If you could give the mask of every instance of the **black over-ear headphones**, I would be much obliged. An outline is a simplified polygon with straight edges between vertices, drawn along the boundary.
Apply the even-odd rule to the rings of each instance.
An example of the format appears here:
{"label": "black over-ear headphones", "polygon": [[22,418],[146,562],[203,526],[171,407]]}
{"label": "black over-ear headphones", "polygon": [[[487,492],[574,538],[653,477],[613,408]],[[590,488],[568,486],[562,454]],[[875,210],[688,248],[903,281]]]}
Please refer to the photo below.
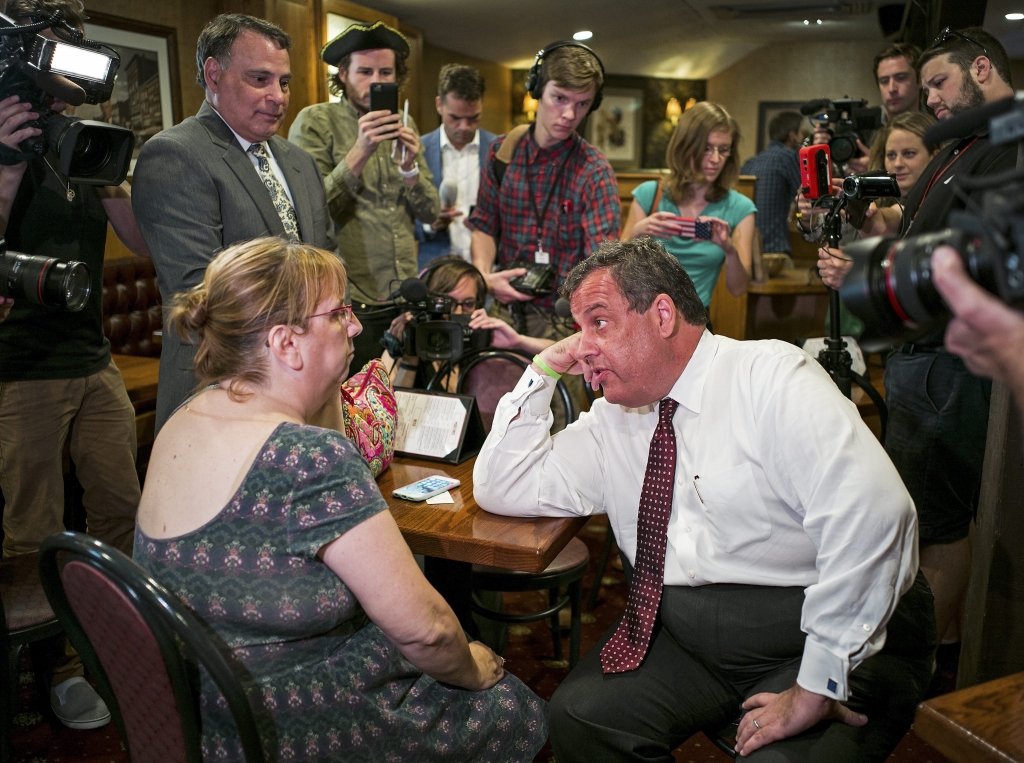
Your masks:
{"label": "black over-ear headphones", "polygon": [[564,47],[577,47],[589,52],[596,60],[600,68],[602,76],[602,83],[596,92],[588,114],[598,109],[602,101],[605,72],[603,64],[598,56],[590,47],[575,41],[562,40],[549,44],[536,54],[535,61],[526,75],[525,87],[528,93],[536,100],[540,100],[543,89],[541,70],[544,58],[554,50]]}

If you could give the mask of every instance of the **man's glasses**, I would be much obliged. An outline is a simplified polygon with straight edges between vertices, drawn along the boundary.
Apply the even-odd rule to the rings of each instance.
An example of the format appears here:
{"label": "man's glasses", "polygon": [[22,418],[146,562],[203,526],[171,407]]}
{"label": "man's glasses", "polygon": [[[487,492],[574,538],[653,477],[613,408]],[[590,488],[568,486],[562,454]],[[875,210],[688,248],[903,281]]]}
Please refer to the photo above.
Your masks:
{"label": "man's glasses", "polygon": [[980,43],[966,35],[954,30],[947,26],[942,31],[938,37],[934,40],[931,46],[933,48],[940,46],[952,38],[959,38],[981,49],[983,53],[987,56],[987,49]]}
{"label": "man's glasses", "polygon": [[310,316],[310,319],[326,315],[338,315],[345,321],[350,323],[353,319],[353,305],[349,303],[347,304],[343,304],[331,310],[316,314]]}

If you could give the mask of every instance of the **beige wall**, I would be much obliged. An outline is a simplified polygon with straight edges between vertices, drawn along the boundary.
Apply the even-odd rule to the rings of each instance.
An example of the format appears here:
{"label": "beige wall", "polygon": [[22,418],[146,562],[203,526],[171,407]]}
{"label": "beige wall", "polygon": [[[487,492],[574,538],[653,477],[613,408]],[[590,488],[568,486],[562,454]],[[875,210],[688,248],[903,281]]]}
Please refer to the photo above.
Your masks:
{"label": "beige wall", "polygon": [[879,92],[871,70],[873,57],[883,45],[877,42],[849,42],[810,44],[774,43],[761,48],[718,75],[707,80],[707,99],[721,104],[738,120],[743,138],[740,148],[742,161],[756,153],[758,120],[758,104],[762,101],[803,101],[823,97],[838,98],[848,94],[851,98],[866,98],[870,107],[880,105]]}
{"label": "beige wall", "polygon": [[441,123],[434,106],[440,69],[444,64],[451,63],[465,64],[477,68],[483,76],[486,84],[481,125],[484,129],[497,134],[505,134],[511,127],[511,69],[500,64],[479,59],[426,43],[423,46],[423,75],[420,81],[421,93],[421,119],[419,123],[422,133],[436,129]]}

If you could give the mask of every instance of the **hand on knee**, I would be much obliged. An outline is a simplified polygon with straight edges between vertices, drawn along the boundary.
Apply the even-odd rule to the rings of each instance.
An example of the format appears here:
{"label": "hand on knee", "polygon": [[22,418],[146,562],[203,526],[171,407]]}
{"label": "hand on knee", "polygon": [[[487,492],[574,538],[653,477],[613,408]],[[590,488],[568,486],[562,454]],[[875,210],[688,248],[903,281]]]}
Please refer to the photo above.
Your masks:
{"label": "hand on knee", "polygon": [[864,726],[869,719],[864,715],[853,712],[836,700],[807,691],[797,684],[781,693],[761,693],[748,698],[742,706],[747,712],[740,722],[735,750],[741,755],[745,756],[770,743],[796,735],[827,719],[837,720],[852,726]]}

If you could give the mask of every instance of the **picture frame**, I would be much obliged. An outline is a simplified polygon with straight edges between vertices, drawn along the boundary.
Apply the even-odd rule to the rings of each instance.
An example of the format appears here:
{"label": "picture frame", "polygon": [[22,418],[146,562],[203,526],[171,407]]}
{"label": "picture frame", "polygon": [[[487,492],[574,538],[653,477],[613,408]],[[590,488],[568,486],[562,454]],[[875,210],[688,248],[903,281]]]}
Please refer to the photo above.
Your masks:
{"label": "picture frame", "polygon": [[644,92],[640,89],[624,88],[605,88],[600,108],[588,116],[585,138],[606,157],[615,170],[639,169],[643,159],[643,119]]}
{"label": "picture frame", "polygon": [[[768,128],[771,120],[780,113],[786,111],[795,111],[799,113],[800,107],[806,102],[802,101],[761,101],[758,105],[757,153],[763,152],[769,143]],[[805,116],[801,128],[809,133],[813,131],[814,127],[809,118]]]}
{"label": "picture frame", "polygon": [[143,144],[156,133],[171,126],[182,119],[180,86],[178,71],[176,29],[99,13],[91,13],[85,28],[85,38],[110,46],[120,54],[121,62],[111,99],[102,105],[84,104],[66,112],[81,118],[107,122],[131,129],[136,137],[130,174]]}

